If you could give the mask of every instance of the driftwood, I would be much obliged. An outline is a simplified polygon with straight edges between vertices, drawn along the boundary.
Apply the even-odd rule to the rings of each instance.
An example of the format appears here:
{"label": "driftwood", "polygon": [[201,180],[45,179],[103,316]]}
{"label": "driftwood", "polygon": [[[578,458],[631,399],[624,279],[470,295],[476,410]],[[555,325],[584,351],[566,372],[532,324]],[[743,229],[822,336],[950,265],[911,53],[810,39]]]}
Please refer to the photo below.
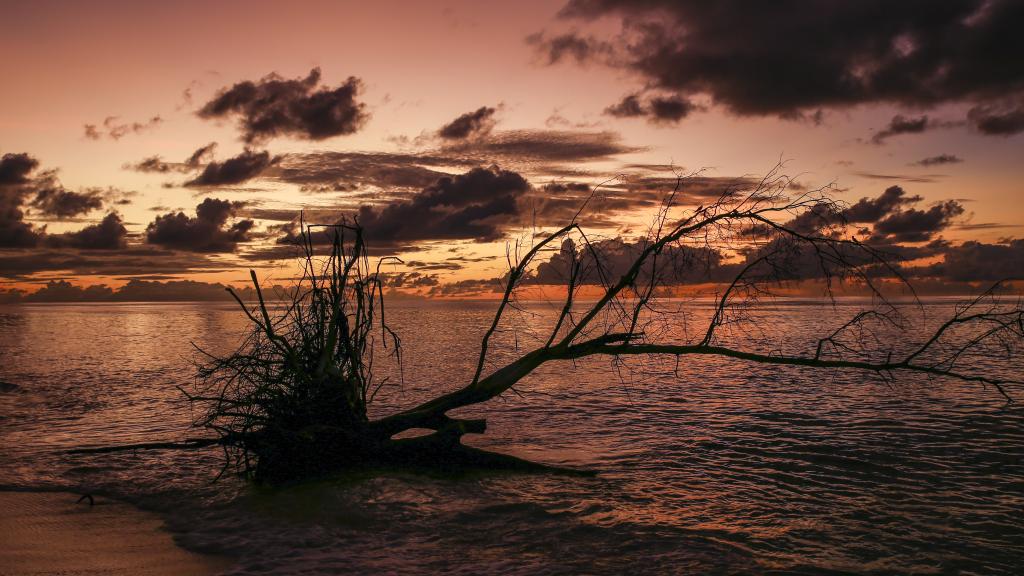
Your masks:
{"label": "driftwood", "polygon": [[[374,348],[381,347],[400,363],[401,341],[386,323],[380,264],[371,267],[361,229],[357,225],[303,226],[304,274],[287,308],[273,315],[268,309],[254,271],[251,277],[259,302],[251,309],[231,291],[252,324],[252,332],[236,353],[223,358],[205,354],[196,389],[184,392],[203,414],[193,425],[215,435],[198,439],[75,450],[94,453],[144,449],[192,449],[219,445],[225,452],[225,467],[271,483],[309,477],[354,467],[393,466],[456,470],[471,468],[551,470],[546,466],[462,445],[463,434],[485,432],[486,421],[450,417],[451,410],[485,402],[505,393],[542,364],[600,355],[620,360],[630,356],[667,355],[681,358],[710,355],[757,363],[819,369],[859,369],[892,381],[901,372],[973,382],[990,387],[1011,402],[1010,389],[1021,385],[1020,374],[997,375],[978,369],[978,354],[1018,355],[1024,339],[1024,311],[1019,300],[1008,303],[999,297],[1003,282],[962,306],[929,337],[902,352],[886,341],[883,328],[900,327],[906,320],[878,285],[885,278],[903,281],[898,268],[883,253],[847,235],[841,207],[826,189],[794,192],[778,166],[753,188],[725,190],[716,201],[691,211],[676,205],[688,176],[678,176],[676,189],[666,198],[637,254],[623,270],[605,264],[597,244],[591,242],[576,218],[560,229],[509,249],[509,269],[493,320],[482,338],[474,373],[465,386],[403,411],[377,419],[367,417],[367,407],[386,380],[373,377]],[[782,283],[817,278],[831,297],[833,285],[850,282],[873,295],[872,305],[802,354],[764,353],[723,344],[719,332],[744,320],[744,312]],[[553,323],[539,345],[503,366],[489,367],[492,340],[506,322],[509,310],[520,310],[516,297],[532,280],[537,257],[557,250],[566,257],[565,294]],[[690,319],[687,307],[658,307],[658,296],[673,286],[682,269],[699,269],[699,256],[711,250],[733,250],[746,258],[718,293],[710,318],[690,337],[671,327]],[[592,302],[579,302],[583,287],[599,288],[600,296]],[[431,429],[433,433],[413,438],[392,438],[410,429]],[[314,246],[326,244],[332,248],[325,260],[314,257]]]}

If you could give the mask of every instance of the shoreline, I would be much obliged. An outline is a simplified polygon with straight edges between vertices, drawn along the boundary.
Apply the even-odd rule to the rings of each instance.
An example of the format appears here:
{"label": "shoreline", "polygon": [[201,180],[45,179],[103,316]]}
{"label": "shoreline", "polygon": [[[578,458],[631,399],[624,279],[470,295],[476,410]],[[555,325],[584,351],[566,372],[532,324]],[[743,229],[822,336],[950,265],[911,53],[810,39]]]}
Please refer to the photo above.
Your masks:
{"label": "shoreline", "polygon": [[66,492],[0,491],[0,547],[0,574],[7,576],[50,574],[56,573],[70,575],[100,574],[153,576],[213,575],[231,568],[233,562],[227,558],[194,553],[176,545],[159,516],[122,502],[98,496],[91,507],[87,500],[76,503],[80,495]]}

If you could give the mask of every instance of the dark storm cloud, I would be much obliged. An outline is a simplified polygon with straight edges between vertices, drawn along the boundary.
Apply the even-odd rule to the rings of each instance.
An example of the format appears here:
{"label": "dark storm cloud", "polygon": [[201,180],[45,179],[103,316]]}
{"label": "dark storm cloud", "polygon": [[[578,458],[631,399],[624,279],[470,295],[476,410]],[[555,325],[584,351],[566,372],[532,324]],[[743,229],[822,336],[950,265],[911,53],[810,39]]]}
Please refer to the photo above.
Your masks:
{"label": "dark storm cloud", "polygon": [[802,213],[787,223],[787,227],[802,233],[809,233],[841,223],[858,224],[873,224],[906,206],[914,204],[923,200],[920,196],[908,196],[903,188],[899,186],[891,186],[876,198],[863,197],[857,202],[850,206],[837,212],[829,209],[811,209]]}
{"label": "dark storm cloud", "polygon": [[32,192],[32,175],[39,165],[39,161],[25,153],[8,153],[0,157],[0,248],[33,247],[38,241],[39,235],[32,225],[24,221],[23,203]]}
{"label": "dark storm cloud", "polygon": [[880,242],[901,243],[906,242],[922,242],[931,240],[934,235],[949,227],[955,219],[963,214],[965,210],[961,204],[954,200],[948,200],[934,205],[926,211],[912,208],[898,211],[880,220],[874,224],[874,242]]}
{"label": "dark storm cloud", "polygon": [[5,153],[0,160],[0,186],[13,186],[29,183],[29,176],[39,165],[38,160],[25,153]]}
{"label": "dark storm cloud", "polygon": [[963,159],[959,158],[958,156],[950,154],[940,154],[935,156],[927,157],[913,163],[915,165],[926,167],[962,163]]}
{"label": "dark storm cloud", "polygon": [[673,124],[678,122],[700,108],[687,99],[671,95],[649,97],[642,101],[640,95],[632,94],[624,97],[617,103],[605,108],[605,114],[615,117],[624,118],[646,117],[652,124]]}
{"label": "dark storm cloud", "polygon": [[93,140],[100,140],[104,135],[116,141],[129,134],[139,134],[156,127],[162,123],[163,119],[159,116],[153,116],[148,121],[142,122],[119,122],[119,117],[115,116],[110,116],[105,118],[101,125],[91,124],[86,124],[83,126],[85,138]]}
{"label": "dark storm cloud", "polygon": [[114,250],[126,247],[127,231],[121,218],[117,213],[111,212],[104,217],[102,221],[97,224],[87,226],[81,230],[60,234],[51,234],[46,236],[46,245],[59,248],[65,247],[92,250]]}
{"label": "dark storm cloud", "polygon": [[665,97],[656,97],[651,99],[649,103],[649,116],[652,121],[659,122],[677,122],[688,115],[697,108],[692,102],[683,98],[672,96]]}
{"label": "dark storm cloud", "polygon": [[389,243],[431,240],[471,239],[485,241],[498,239],[503,233],[505,224],[519,213],[519,199],[529,191],[530,185],[521,175],[507,170],[475,168],[464,174],[442,178],[406,201],[395,202],[381,207],[364,206],[359,209],[358,221],[366,230],[370,240]]}
{"label": "dark storm cloud", "polygon": [[196,217],[190,217],[181,212],[159,215],[146,228],[146,239],[148,243],[181,250],[196,252],[233,252],[239,242],[244,242],[250,239],[249,233],[254,225],[254,221],[247,219],[239,220],[226,227],[228,221],[242,204],[207,197],[196,208]]}
{"label": "dark storm cloud", "polygon": [[968,113],[968,121],[971,126],[982,134],[997,136],[1009,136],[1024,132],[1024,95],[1019,95],[1013,99],[975,106]]}
{"label": "dark storm cloud", "polygon": [[24,214],[15,204],[7,202],[0,194],[0,248],[32,247],[38,242],[39,234],[34,230],[33,226],[23,221]]}
{"label": "dark storm cloud", "polygon": [[483,106],[474,111],[465,113],[438,129],[438,136],[447,140],[459,140],[482,135],[489,133],[495,125],[494,116],[497,110],[493,107]]}
{"label": "dark storm cloud", "polygon": [[907,205],[919,202],[923,199],[919,195],[908,196],[904,189],[899,186],[891,186],[876,198],[863,197],[856,203],[842,211],[842,216],[850,223],[874,223]]}
{"label": "dark storm cloud", "polygon": [[257,152],[246,148],[241,154],[221,162],[212,161],[208,163],[200,174],[193,179],[186,182],[184,186],[195,187],[218,186],[240,184],[258,176],[265,170],[278,161],[280,157],[273,157],[266,151]]}
{"label": "dark storm cloud", "polygon": [[222,90],[196,113],[200,118],[211,119],[237,117],[243,140],[249,143],[261,142],[277,136],[287,136],[311,140],[321,140],[335,136],[351,134],[360,129],[369,117],[364,104],[356,99],[363,86],[359,79],[351,77],[335,88],[318,87],[321,79],[321,70],[315,67],[306,78],[298,79],[285,79],[275,74],[269,75],[256,82],[244,81]]}
{"label": "dark storm cloud", "polygon": [[938,203],[925,210],[913,207],[923,200],[919,195],[908,195],[901,186],[891,186],[876,198],[863,197],[857,202],[839,211],[808,210],[787,223],[789,228],[805,233],[818,231],[840,224],[862,225],[869,236],[867,242],[877,247],[893,247],[901,243],[917,243],[931,241],[938,234],[953,225],[956,218],[964,214],[965,210],[960,202],[953,200]]}
{"label": "dark storm cloud", "polygon": [[88,226],[81,230],[62,234],[48,234],[44,228],[37,228],[24,221],[25,214],[22,209],[26,203],[39,215],[60,220],[76,217],[100,208],[105,204],[125,204],[134,193],[111,188],[91,188],[78,192],[66,190],[60,183],[54,169],[35,174],[40,162],[26,154],[5,154],[0,160],[0,248],[31,248],[43,243],[53,246],[73,246],[86,249],[119,247],[124,243],[124,230],[117,215],[112,213],[100,224]]}
{"label": "dark storm cloud", "polygon": [[47,185],[38,189],[30,203],[31,207],[37,210],[43,215],[61,219],[82,215],[102,207],[104,200],[102,191],[97,189],[91,189],[80,192],[76,192],[65,189],[55,180],[51,180]]}
{"label": "dark storm cloud", "polygon": [[[943,231],[951,227],[957,217],[964,213],[964,207],[954,200],[939,203],[925,210],[913,207],[923,198],[909,195],[900,187],[892,185],[876,198],[864,198],[840,211],[811,209],[797,216],[785,224],[787,228],[804,234],[819,235],[838,238],[852,232],[873,249],[895,264],[940,255],[950,247],[950,243],[938,236]],[[766,245],[747,254],[747,263],[777,247],[776,264],[792,279],[821,277],[823,264],[829,268],[832,264],[822,263],[818,255],[806,246],[792,246],[790,241],[775,238]],[[846,248],[843,253],[851,262],[868,264],[870,260],[861,250]],[[889,271],[881,269],[878,273],[889,275]],[[847,226],[852,226],[853,230],[843,230]]]}
{"label": "dark storm cloud", "polygon": [[1024,21],[1024,3],[1014,0],[957,0],[939,3],[926,0],[838,2],[799,0],[781,5],[769,2],[676,0],[571,0],[561,11],[562,18],[591,21],[606,16],[622,17],[622,33],[611,42],[574,32],[552,36],[540,34],[527,38],[553,63],[565,60],[602,63],[635,72],[647,88],[684,96],[703,95],[735,114],[798,117],[822,108],[842,108],[860,104],[885,103],[909,106],[927,106],[950,102],[980,103],[1024,91],[1024,38],[1017,23]]}

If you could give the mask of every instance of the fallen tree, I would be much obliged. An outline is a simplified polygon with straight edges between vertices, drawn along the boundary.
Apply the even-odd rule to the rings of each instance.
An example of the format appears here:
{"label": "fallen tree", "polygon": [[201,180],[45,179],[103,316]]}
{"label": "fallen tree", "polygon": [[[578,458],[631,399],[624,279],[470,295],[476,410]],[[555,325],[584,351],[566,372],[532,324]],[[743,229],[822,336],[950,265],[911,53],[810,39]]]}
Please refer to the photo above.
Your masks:
{"label": "fallen tree", "polygon": [[[1017,373],[999,375],[977,364],[988,355],[1015,356],[1024,344],[1024,307],[999,297],[1002,282],[956,310],[952,316],[916,345],[884,340],[887,329],[905,328],[906,319],[879,287],[881,279],[903,279],[887,255],[847,235],[841,207],[825,189],[794,192],[778,167],[750,189],[726,189],[715,202],[687,210],[676,201],[688,177],[680,175],[634,255],[624,266],[612,266],[577,221],[587,204],[562,228],[509,248],[509,268],[493,318],[482,338],[473,374],[464,386],[413,407],[376,419],[368,417],[368,406],[388,379],[374,376],[374,358],[401,359],[401,341],[386,323],[381,261],[371,265],[362,230],[356,223],[302,227],[303,274],[287,307],[269,310],[254,271],[251,275],[257,301],[252,308],[229,289],[252,325],[248,337],[235,353],[222,357],[205,353],[194,390],[182,390],[201,414],[193,426],[213,434],[191,440],[82,449],[75,452],[222,447],[226,470],[236,470],[259,481],[280,482],[364,466],[546,470],[547,466],[462,445],[462,435],[486,431],[485,420],[452,417],[449,412],[499,397],[543,364],[602,355],[618,360],[632,356],[666,355],[683,358],[710,355],[739,361],[817,369],[861,370],[893,381],[902,372],[973,382],[992,388],[1011,402],[1010,389],[1022,384]],[[871,304],[803,353],[763,352],[728,343],[720,332],[743,322],[748,311],[780,284],[810,278],[820,281],[830,297],[834,286],[853,283],[872,295]],[[491,366],[493,339],[508,321],[509,310],[520,310],[516,296],[531,282],[539,256],[556,251],[563,258],[565,284],[553,320],[535,346],[504,365]],[[695,276],[709,256],[729,249],[741,259],[718,292],[698,330],[679,330],[699,317],[693,307],[659,304],[682,275]],[[415,428],[434,431],[411,439],[394,437]],[[579,301],[585,287],[600,291],[595,300]],[[317,256],[316,247],[329,246],[329,254]]]}

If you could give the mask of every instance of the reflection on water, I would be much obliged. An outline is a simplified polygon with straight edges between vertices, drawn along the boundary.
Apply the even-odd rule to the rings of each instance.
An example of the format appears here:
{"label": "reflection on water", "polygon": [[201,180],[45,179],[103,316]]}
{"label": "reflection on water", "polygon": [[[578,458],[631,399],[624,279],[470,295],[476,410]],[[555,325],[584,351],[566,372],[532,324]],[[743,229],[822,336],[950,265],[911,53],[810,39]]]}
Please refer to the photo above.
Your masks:
{"label": "reflection on water", "polygon": [[[745,364],[709,358],[636,364],[633,371],[615,372],[606,358],[546,366],[518,386],[519,392],[465,412],[488,418],[489,431],[469,442],[544,462],[599,470],[597,478],[487,474],[463,479],[360,475],[272,492],[229,480],[209,485],[219,463],[217,451],[64,457],[55,452],[65,446],[181,438],[191,417],[175,386],[191,383],[192,342],[222,352],[236,343],[244,320],[230,305],[182,304],[32,305],[0,308],[0,380],[18,385],[0,392],[0,486],[82,488],[123,498],[163,513],[186,547],[238,555],[238,573],[437,573],[757,573],[886,572],[1017,574],[1024,565],[1024,410],[975,385],[907,377],[894,387],[858,373],[812,371]],[[375,406],[381,413],[467,381],[478,341],[493,308],[490,303],[393,303],[388,311],[405,344],[404,383]],[[845,320],[830,308],[795,304],[757,312],[778,342],[805,339]],[[925,307],[936,318],[949,306],[938,301]]]}

